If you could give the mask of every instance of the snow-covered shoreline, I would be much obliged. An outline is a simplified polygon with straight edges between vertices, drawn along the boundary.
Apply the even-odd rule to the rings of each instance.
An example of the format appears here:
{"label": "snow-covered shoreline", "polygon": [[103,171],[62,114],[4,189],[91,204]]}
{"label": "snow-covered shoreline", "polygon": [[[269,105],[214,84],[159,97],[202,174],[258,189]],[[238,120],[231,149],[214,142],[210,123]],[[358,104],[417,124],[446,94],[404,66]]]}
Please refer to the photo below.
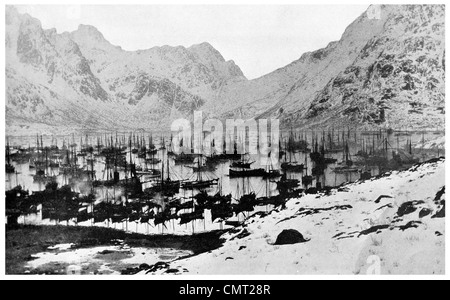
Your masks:
{"label": "snow-covered shoreline", "polygon": [[[160,269],[150,274],[293,274],[444,274],[445,262],[445,160],[442,158],[414,166],[406,171],[393,171],[381,177],[361,182],[351,183],[333,191],[328,195],[305,195],[298,199],[292,199],[287,202],[285,209],[274,211],[267,215],[259,214],[251,218],[242,226],[223,235],[226,240],[223,246],[215,250],[188,258],[171,262],[169,266]],[[274,245],[278,235],[285,229],[294,229],[301,233],[306,241],[300,243],[284,245]],[[141,275],[148,272],[142,270]]]}

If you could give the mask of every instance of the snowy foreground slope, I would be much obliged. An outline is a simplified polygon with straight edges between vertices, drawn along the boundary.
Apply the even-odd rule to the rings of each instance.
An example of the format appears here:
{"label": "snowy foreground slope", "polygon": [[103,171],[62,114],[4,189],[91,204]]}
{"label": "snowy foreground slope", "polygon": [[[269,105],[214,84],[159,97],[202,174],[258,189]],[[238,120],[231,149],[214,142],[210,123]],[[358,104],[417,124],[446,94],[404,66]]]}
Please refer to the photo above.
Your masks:
{"label": "snowy foreground slope", "polygon": [[[445,235],[445,203],[444,158],[414,166],[407,171],[386,173],[382,177],[346,185],[331,191],[329,195],[306,195],[298,199],[288,200],[285,209],[276,210],[265,216],[259,214],[251,218],[241,227],[224,235],[225,242],[223,246],[213,251],[185,259],[173,261],[168,265],[160,264],[161,268],[153,267],[153,272],[143,271],[139,274],[318,274],[443,274],[445,263],[444,259]],[[285,229],[295,229],[303,235],[305,241],[297,244],[274,245],[278,235]]]}

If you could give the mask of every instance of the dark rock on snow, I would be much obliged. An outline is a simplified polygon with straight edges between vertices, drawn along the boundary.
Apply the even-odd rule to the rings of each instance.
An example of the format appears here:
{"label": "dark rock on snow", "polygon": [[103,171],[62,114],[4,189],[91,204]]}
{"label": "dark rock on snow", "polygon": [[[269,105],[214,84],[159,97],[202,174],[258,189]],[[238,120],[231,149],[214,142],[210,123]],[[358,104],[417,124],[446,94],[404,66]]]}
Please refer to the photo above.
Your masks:
{"label": "dark rock on snow", "polygon": [[397,212],[397,215],[401,217],[401,216],[409,214],[417,210],[418,209],[414,206],[418,204],[424,203],[424,201],[409,201],[402,203]]}
{"label": "dark rock on snow", "polygon": [[423,208],[419,213],[419,218],[422,218],[432,213],[432,210],[431,210],[427,208]]}
{"label": "dark rock on snow", "polygon": [[431,217],[433,218],[444,218],[445,216],[445,202],[444,202],[442,207],[436,214]]}
{"label": "dark rock on snow", "polygon": [[301,233],[296,230],[292,229],[286,229],[281,232],[277,237],[275,244],[276,245],[293,244],[306,242],[309,241],[305,239]]}

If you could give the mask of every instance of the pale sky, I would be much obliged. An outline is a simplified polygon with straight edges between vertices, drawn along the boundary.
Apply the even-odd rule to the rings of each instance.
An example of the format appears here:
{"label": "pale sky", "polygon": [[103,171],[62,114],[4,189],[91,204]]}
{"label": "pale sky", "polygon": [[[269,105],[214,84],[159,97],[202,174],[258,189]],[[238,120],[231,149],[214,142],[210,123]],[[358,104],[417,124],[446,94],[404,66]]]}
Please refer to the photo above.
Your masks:
{"label": "pale sky", "polygon": [[181,45],[186,47],[207,41],[221,53],[226,60],[234,60],[248,79],[259,77],[286,65],[299,58],[303,53],[325,47],[331,41],[339,40],[346,27],[367,9],[368,5],[256,5],[99,5],[92,6],[86,5],[79,6],[58,5],[15,5],[21,13],[26,12],[40,20],[44,29],[55,28],[59,33],[76,30],[79,24],[94,25],[108,41],[127,50],[147,49],[156,46],[168,45],[173,46]]}

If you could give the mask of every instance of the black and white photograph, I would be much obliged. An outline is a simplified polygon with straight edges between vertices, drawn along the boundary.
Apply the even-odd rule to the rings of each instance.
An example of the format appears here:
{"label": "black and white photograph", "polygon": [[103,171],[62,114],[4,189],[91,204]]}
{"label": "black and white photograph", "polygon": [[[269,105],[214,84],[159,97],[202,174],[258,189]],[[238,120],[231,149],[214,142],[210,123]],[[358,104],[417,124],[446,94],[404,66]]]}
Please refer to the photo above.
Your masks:
{"label": "black and white photograph", "polygon": [[[121,278],[125,275],[189,278],[200,275],[285,276],[301,278],[305,275],[367,277],[397,275],[445,275],[445,4],[333,3],[238,2],[213,3],[106,3],[4,4],[4,114],[2,146],[5,172],[1,172],[4,190],[3,229],[4,275],[26,275],[27,280],[44,275]],[[254,293],[270,293],[269,286],[256,286]]]}

